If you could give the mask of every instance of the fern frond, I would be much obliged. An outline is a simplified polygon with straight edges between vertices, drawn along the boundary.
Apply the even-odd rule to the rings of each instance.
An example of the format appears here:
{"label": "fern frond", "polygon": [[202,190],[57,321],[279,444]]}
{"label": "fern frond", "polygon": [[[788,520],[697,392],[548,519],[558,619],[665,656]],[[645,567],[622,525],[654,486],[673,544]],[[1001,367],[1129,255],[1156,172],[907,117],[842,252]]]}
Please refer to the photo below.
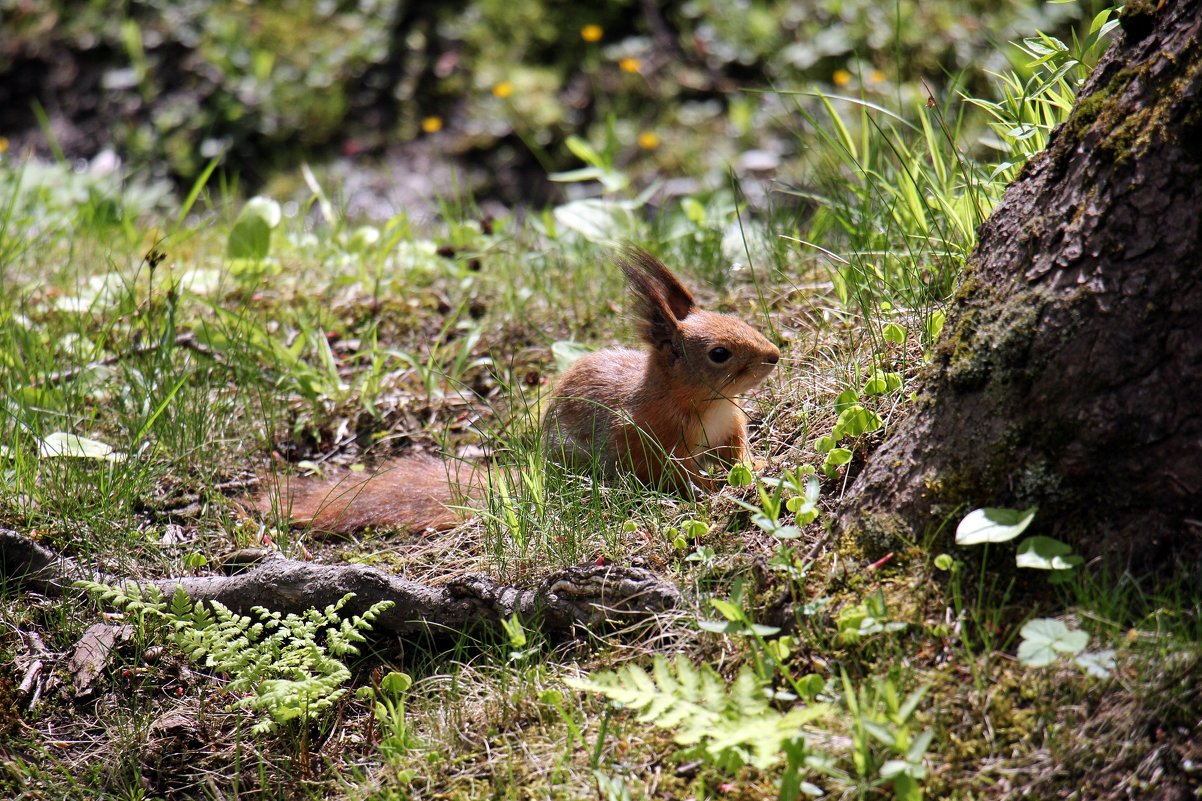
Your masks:
{"label": "fern frond", "polygon": [[352,673],[337,657],[359,654],[358,644],[366,641],[364,633],[393,602],[379,602],[360,615],[343,618],[339,612],[354,597],[351,593],[321,610],[311,609],[299,614],[286,615],[260,607],[252,607],[253,615],[240,615],[218,602],[195,602],[178,586],[168,602],[155,586],[125,585],[112,586],[80,580],[77,584],[125,613],[164,622],[168,638],[192,660],[229,677],[229,691],[247,695],[233,704],[265,715],[251,730],[263,734],[292,719],[308,720],[329,712],[344,695]]}
{"label": "fern frond", "polygon": [[726,770],[734,770],[744,764],[765,770],[780,761],[786,744],[804,739],[804,726],[828,714],[830,709],[823,705],[800,706],[783,713],[770,706],[764,684],[748,669],[744,669],[730,686],[708,665],[695,666],[679,655],[674,662],[658,655],[653,662],[651,674],[637,665],[627,665],[615,672],[605,672],[567,683],[576,688],[597,692],[638,712],[638,720],[675,732],[674,741],[683,746],[696,748],[713,763]]}

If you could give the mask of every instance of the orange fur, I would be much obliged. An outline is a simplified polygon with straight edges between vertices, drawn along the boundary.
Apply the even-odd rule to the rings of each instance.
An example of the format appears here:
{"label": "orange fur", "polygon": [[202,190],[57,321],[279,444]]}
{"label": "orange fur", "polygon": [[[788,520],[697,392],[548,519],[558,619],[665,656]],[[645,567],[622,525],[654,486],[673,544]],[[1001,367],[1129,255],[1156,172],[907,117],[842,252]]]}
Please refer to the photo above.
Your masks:
{"label": "orange fur", "polygon": [[[578,468],[598,465],[607,475],[627,471],[646,483],[689,495],[697,488],[713,491],[718,484],[705,470],[711,464],[727,466],[748,457],[747,418],[735,399],[760,383],[780,359],[777,347],[739,318],[699,309],[692,295],[661,262],[643,250],[628,247],[618,259],[632,293],[644,350],[613,348],[586,355],[571,366],[557,383],[542,424],[548,457]],[[301,480],[276,496],[286,498],[282,514],[320,530],[347,532],[370,527],[402,527],[412,531],[452,527],[459,518],[449,506],[457,502],[446,464],[432,457],[412,457],[387,463],[372,476],[324,480]],[[479,481],[478,470],[469,467],[457,479],[469,498]],[[256,503],[261,512],[271,508],[266,493]]]}
{"label": "orange fur", "polygon": [[[543,426],[552,459],[561,455],[568,464],[579,466],[596,463],[609,472],[628,470],[646,483],[667,486],[688,495],[694,486],[713,491],[717,483],[704,472],[707,463],[730,464],[748,457],[746,417],[734,398],[759,384],[779,361],[779,350],[748,324],[735,317],[699,309],[692,296],[661,262],[642,250],[628,248],[619,261],[634,297],[640,335],[647,350],[607,349],[585,356],[574,364],[559,381]],[[722,361],[715,361],[716,348],[726,352]]]}
{"label": "orange fur", "polygon": [[391,460],[370,474],[348,474],[324,479],[312,478],[286,478],[277,486],[259,495],[255,502],[256,510],[265,515],[275,511],[295,524],[308,526],[318,531],[346,533],[377,527],[400,527],[410,531],[445,530],[458,524],[459,516],[452,506],[475,494],[477,468],[470,465],[449,464],[433,456],[422,455]]}

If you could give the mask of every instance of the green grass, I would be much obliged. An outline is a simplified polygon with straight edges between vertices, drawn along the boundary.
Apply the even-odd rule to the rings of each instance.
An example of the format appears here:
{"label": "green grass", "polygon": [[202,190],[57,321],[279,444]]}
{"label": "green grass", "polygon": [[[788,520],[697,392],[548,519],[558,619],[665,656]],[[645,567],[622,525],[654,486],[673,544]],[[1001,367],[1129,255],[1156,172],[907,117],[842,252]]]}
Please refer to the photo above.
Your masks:
{"label": "green grass", "polygon": [[[1001,103],[942,101],[909,109],[806,93],[787,95],[808,166],[807,178],[770,202],[748,205],[736,180],[644,213],[637,195],[606,194],[593,209],[617,235],[644,243],[680,272],[707,306],[739,314],[782,344],[785,359],[749,404],[760,480],[808,466],[821,478],[818,521],[790,531],[791,513],[765,527],[773,485],[733,487],[692,502],[625,481],[607,483],[549,466],[537,433],[538,412],[570,343],[593,347],[633,341],[605,238],[580,231],[581,219],[551,211],[482,222],[471,200],[446,199],[437,223],[419,225],[402,214],[367,227],[343,218],[325,188],[271,231],[267,259],[229,259],[226,245],[244,204],[210,173],[178,203],[148,187],[50,165],[0,163],[0,522],[103,569],[143,576],[208,572],[237,547],[272,543],[290,556],[374,563],[426,581],[474,572],[532,587],[553,568],[593,560],[642,564],[685,588],[686,607],[639,631],[550,643],[532,627],[481,641],[453,634],[402,643],[381,642],[355,667],[354,685],[378,684],[376,668],[410,673],[402,718],[413,742],[386,757],[371,704],[352,697],[308,728],[253,735],[254,714],[230,708],[223,681],[143,631],[84,700],[50,690],[32,707],[17,692],[32,647],[18,632],[39,632],[55,675],[70,685],[62,659],[101,610],[80,600],[41,600],[0,585],[0,788],[53,798],[772,798],[808,783],[837,798],[1002,797],[1004,783],[1048,797],[1084,788],[1099,796],[1126,781],[1142,792],[1188,778],[1202,664],[1197,566],[1137,579],[1113,567],[1086,565],[1059,586],[1016,570],[1009,552],[954,550],[955,572],[935,568],[939,520],[872,566],[854,543],[829,541],[824,527],[850,476],[813,447],[835,431],[849,389],[884,427],[842,438],[855,466],[912,407],[918,374],[976,233],[1019,163],[1067,108],[1069,93],[1099,48],[1090,38],[1056,56],[1042,52],[1007,79]],[[417,541],[382,531],[340,541],[242,519],[234,503],[263,476],[373,462],[417,448],[490,454],[491,485],[459,529]],[[691,751],[671,718],[657,728],[568,682],[633,664],[650,668],[652,654],[681,655],[730,683],[744,669],[773,694],[769,709],[785,713],[803,698],[829,711],[779,740],[781,759],[761,769]],[[1021,625],[1037,616],[1065,618],[1117,655],[1114,676],[1098,680],[1065,659],[1044,669],[1024,668],[1013,658]],[[109,459],[49,454],[46,438],[58,431],[106,444],[118,455]],[[900,375],[902,385],[871,395],[865,388],[875,369]],[[997,141],[980,144],[992,122]]]}

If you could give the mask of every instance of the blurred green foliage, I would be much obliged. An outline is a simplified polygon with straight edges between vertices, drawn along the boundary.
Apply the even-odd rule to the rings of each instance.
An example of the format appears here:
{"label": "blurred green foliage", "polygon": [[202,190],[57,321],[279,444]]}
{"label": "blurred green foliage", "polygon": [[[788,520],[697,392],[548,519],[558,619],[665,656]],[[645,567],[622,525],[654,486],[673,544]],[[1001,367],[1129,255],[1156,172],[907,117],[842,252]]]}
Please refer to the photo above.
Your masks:
{"label": "blurred green foliage", "polygon": [[550,169],[573,163],[562,144],[568,135],[617,136],[633,156],[698,130],[730,136],[731,146],[660,149],[661,167],[698,167],[689,159],[727,160],[741,148],[757,146],[775,109],[736,90],[822,86],[851,94],[878,93],[906,101],[967,71],[968,84],[999,68],[998,44],[1035,29],[1048,30],[1089,10],[1017,0],[998,2],[835,0],[694,0],[657,4],[618,0],[580,5],[552,0],[401,3],[384,0],[283,0],[264,4],[226,0],[139,0],[120,3],[70,0],[0,0],[0,133],[18,139],[39,131],[35,106],[43,107],[67,155],[89,155],[110,144],[134,164],[151,164],[187,182],[213,157],[223,154],[226,167],[252,179],[325,151],[353,154],[439,133],[445,152],[491,151],[506,141]]}
{"label": "blurred green foliage", "polygon": [[7,113],[20,116],[34,100],[73,119],[84,139],[95,138],[89,126],[97,127],[108,140],[87,142],[97,147],[113,144],[135,163],[164,162],[175,176],[195,177],[209,158],[228,151],[254,174],[257,161],[275,162],[271,152],[282,145],[290,154],[337,141],[354,103],[375,102],[355,95],[371,94],[370,73],[390,58],[390,34],[399,12],[395,3],[372,0],[336,3],[295,0],[267,3],[247,3],[224,0],[153,0],[125,3],[4,0],[0,4],[8,39],[0,54],[0,79],[29,87],[29,96],[6,98],[21,107]]}

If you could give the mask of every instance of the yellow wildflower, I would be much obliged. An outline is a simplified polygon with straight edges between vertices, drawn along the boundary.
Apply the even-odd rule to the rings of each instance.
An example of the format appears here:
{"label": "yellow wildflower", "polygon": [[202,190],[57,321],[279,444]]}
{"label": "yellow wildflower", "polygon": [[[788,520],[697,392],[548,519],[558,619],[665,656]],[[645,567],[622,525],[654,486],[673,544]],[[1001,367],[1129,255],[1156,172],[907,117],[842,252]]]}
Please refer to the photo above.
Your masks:
{"label": "yellow wildflower", "polygon": [[845,86],[851,82],[852,78],[852,74],[848,71],[844,69],[840,69],[835,71],[832,77],[832,80],[835,85],[840,87]]}
{"label": "yellow wildflower", "polygon": [[443,125],[443,121],[441,117],[435,116],[427,116],[422,120],[421,125],[422,131],[428,134],[436,133],[442,129]]}
{"label": "yellow wildflower", "polygon": [[594,24],[589,24],[582,27],[580,34],[583,40],[590,43],[599,41],[603,36],[603,30],[601,26]]}
{"label": "yellow wildflower", "polygon": [[630,73],[638,73],[641,65],[639,59],[632,57],[621,58],[619,62],[619,67],[623,72]]}
{"label": "yellow wildflower", "polygon": [[639,147],[648,150],[656,149],[660,143],[660,139],[657,134],[651,131],[645,131],[638,134],[637,143]]}
{"label": "yellow wildflower", "polygon": [[7,137],[0,136],[0,155],[2,155],[8,151],[9,147],[9,141]]}
{"label": "yellow wildflower", "polygon": [[878,69],[873,69],[868,76],[871,83],[883,83],[886,79],[885,73]]}
{"label": "yellow wildflower", "polygon": [[508,81],[503,81],[493,85],[492,94],[497,97],[502,99],[510,97],[513,93],[514,88],[512,83]]}

